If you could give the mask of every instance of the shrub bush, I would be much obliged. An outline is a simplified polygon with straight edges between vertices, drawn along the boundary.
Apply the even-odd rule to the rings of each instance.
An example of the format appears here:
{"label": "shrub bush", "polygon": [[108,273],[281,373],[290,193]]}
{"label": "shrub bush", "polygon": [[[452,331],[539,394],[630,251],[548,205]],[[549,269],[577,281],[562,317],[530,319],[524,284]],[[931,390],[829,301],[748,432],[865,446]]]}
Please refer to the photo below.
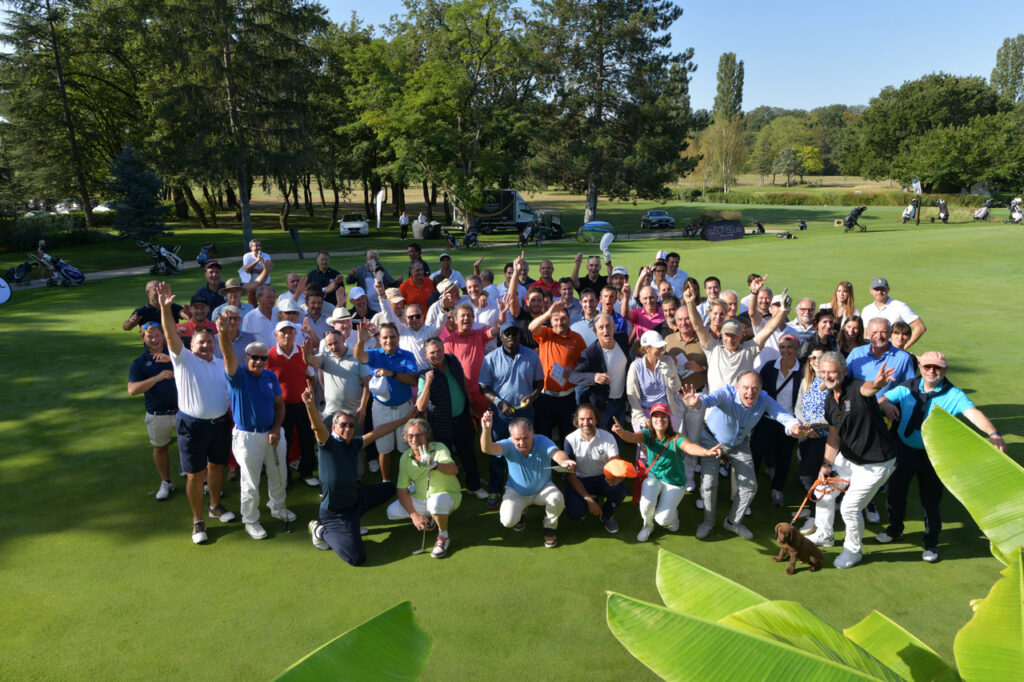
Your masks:
{"label": "shrub bush", "polygon": [[[19,251],[34,251],[40,239],[45,239],[49,249],[97,243],[116,238],[101,229],[85,229],[84,213],[75,213],[51,215],[48,214],[0,220],[0,252]],[[96,214],[100,216],[111,214]]]}

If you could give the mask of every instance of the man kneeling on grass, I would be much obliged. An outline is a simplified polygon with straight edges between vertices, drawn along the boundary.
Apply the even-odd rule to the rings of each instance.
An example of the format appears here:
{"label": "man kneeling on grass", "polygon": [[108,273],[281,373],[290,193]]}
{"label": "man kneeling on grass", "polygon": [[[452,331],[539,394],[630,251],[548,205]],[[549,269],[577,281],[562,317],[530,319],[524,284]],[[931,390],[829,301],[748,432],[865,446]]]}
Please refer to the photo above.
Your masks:
{"label": "man kneeling on grass", "polygon": [[574,473],[577,464],[563,451],[558,449],[554,442],[542,435],[534,434],[532,422],[524,418],[516,418],[508,425],[510,437],[496,443],[492,441],[491,432],[494,416],[489,410],[481,418],[481,451],[492,456],[504,456],[508,465],[508,478],[499,512],[501,524],[519,531],[525,530],[524,509],[531,504],[545,507],[544,532],[544,546],[551,549],[557,545],[556,531],[559,517],[565,506],[563,495],[551,480],[551,460]]}
{"label": "man kneeling on grass", "polygon": [[399,462],[396,494],[398,498],[386,509],[389,520],[410,519],[418,531],[431,530],[436,523],[438,535],[431,557],[438,559],[446,555],[449,545],[448,526],[450,514],[458,507],[461,500],[461,487],[457,477],[458,467],[448,449],[441,443],[432,441],[432,430],[427,420],[415,417],[405,425],[405,437],[410,449],[403,454]]}
{"label": "man kneeling on grass", "polygon": [[308,523],[313,545],[320,550],[333,549],[341,559],[354,566],[362,565],[367,558],[361,535],[360,517],[362,513],[387,501],[395,492],[395,484],[390,481],[360,485],[357,467],[359,451],[380,437],[393,432],[412,417],[414,409],[402,418],[378,426],[362,436],[355,436],[356,416],[344,411],[338,412],[334,417],[330,432],[319,414],[313,393],[307,388],[301,396],[319,447],[319,476],[323,499],[320,506],[319,519]]}

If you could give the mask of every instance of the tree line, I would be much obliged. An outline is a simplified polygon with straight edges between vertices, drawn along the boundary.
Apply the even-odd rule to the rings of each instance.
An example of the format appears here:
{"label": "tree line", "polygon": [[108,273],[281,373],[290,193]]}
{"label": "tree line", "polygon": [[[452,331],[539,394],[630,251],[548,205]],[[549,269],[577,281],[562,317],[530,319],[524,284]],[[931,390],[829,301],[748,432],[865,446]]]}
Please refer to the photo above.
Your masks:
{"label": "tree line", "polygon": [[404,210],[406,190],[420,187],[429,208],[440,193],[471,216],[487,187],[563,186],[587,195],[587,219],[596,214],[598,196],[665,199],[667,184],[690,171],[697,162],[681,154],[702,119],[691,110],[688,92],[693,50],[673,51],[668,31],[683,11],[667,0],[536,0],[529,12],[512,0],[406,0],[405,11],[376,33],[354,14],[346,24],[332,23],[319,3],[298,0],[14,0],[1,37],[11,50],[0,57],[0,171],[5,202],[12,206],[34,197],[79,196],[90,226],[89,198],[103,193],[111,164],[129,144],[160,177],[180,212],[191,210],[205,226],[217,222],[217,209],[234,208],[246,240],[251,235],[250,194],[255,185],[281,196],[281,225],[296,206],[312,215],[316,199],[332,204],[331,221],[336,221],[340,197],[361,188],[368,213],[377,192],[387,187],[394,211]]}

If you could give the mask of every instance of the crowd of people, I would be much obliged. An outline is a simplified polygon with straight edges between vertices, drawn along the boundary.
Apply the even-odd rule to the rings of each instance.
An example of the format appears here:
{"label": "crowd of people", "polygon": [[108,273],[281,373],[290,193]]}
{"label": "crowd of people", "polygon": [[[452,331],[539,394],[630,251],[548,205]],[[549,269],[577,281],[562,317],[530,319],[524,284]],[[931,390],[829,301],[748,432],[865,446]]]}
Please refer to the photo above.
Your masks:
{"label": "crowd of people", "polygon": [[479,257],[464,276],[444,252],[433,269],[416,243],[408,245],[408,269],[393,278],[372,249],[347,275],[330,268],[330,254],[321,252],[311,273],[288,273],[279,294],[270,280],[275,264],[254,239],[237,277],[222,282],[219,262],[206,263],[204,285],[183,304],[168,284],[151,280],[146,287],[147,301],[123,323],[126,331],[138,328],[145,350],[130,367],[128,392],[145,397],[146,426],[161,484],[155,498],[165,501],[174,491],[168,447],[176,438],[196,544],[207,542],[206,519],[229,523],[237,517],[222,502],[224,479],[238,480],[241,522],[252,539],[268,536],[260,521],[260,487],[265,472],[269,515],[290,524],[298,519],[287,506],[288,486],[301,482],[322,492],[318,518],[308,521],[313,545],[357,566],[366,560],[361,514],[386,503],[386,516],[437,533],[432,556],[444,557],[450,549],[449,524],[465,497],[497,511],[501,525],[522,532],[530,505],[543,507],[543,546],[556,547],[559,518],[598,520],[604,533],[618,533],[617,510],[630,495],[639,508],[642,543],[658,528],[680,530],[679,506],[688,491],[705,517],[693,533],[702,540],[716,530],[720,479],[731,482],[731,505],[721,522],[723,530],[749,540],[754,534],[745,524],[762,474],[770,481],[770,504],[781,508],[794,459],[802,492],[825,480],[837,481],[824,497],[802,509],[803,531],[819,546],[833,546],[836,505],[845,525],[843,548],[833,565],[846,569],[861,561],[864,523],[882,518],[872,500],[886,486],[887,527],[874,538],[884,544],[903,536],[909,481],[918,476],[925,526],[923,560],[937,561],[942,487],[921,442],[921,423],[934,406],[963,415],[1003,451],[1006,445],[996,428],[947,377],[948,360],[942,352],[911,353],[928,329],[909,305],[890,296],[890,283],[882,276],[870,282],[871,301],[858,309],[851,281],[839,281],[828,301],[796,300],[771,288],[762,276],[750,273],[741,294],[710,275],[701,282],[680,269],[680,254],[662,251],[632,279],[627,268],[577,253],[571,273],[556,279],[552,261],[541,260],[534,280],[524,253],[495,273]]}

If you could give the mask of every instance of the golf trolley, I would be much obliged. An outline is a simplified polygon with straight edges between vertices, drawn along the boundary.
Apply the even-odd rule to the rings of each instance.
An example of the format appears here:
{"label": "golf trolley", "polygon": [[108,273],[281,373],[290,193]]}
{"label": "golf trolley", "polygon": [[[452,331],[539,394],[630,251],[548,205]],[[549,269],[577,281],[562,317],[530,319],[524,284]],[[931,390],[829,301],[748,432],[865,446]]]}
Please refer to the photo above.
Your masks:
{"label": "golf trolley", "polygon": [[137,245],[153,258],[154,262],[150,269],[150,274],[176,274],[182,272],[183,268],[183,261],[178,255],[181,246],[176,246],[171,251],[162,246],[138,240]]}
{"label": "golf trolley", "polygon": [[200,267],[205,268],[206,264],[211,260],[210,256],[217,253],[217,248],[215,244],[210,242],[204,242],[196,259],[196,260]]}
{"label": "golf trolley", "polygon": [[61,258],[52,256],[44,253],[42,257],[29,253],[25,262],[6,271],[6,278],[13,282],[27,286],[30,284],[29,276],[35,267],[39,267],[42,274],[50,273],[46,281],[47,286],[64,286],[79,285],[84,282],[85,276],[80,270],[67,263]]}
{"label": "golf trolley", "polygon": [[867,231],[867,228],[859,223],[858,220],[862,214],[866,211],[867,207],[865,204],[852,209],[848,215],[842,221],[843,229],[844,233],[852,231],[856,226],[862,232]]}
{"label": "golf trolley", "polygon": [[[938,209],[938,218],[943,224],[948,223],[949,211],[946,203],[944,199],[939,199],[934,202],[934,204]],[[931,217],[931,222],[935,223],[935,217]]]}
{"label": "golf trolley", "polygon": [[974,212],[973,217],[974,221],[988,221],[991,209],[999,204],[995,199],[991,198],[986,200],[982,206]]}
{"label": "golf trolley", "polygon": [[1003,224],[1008,223],[1020,225],[1024,219],[1024,210],[1022,210],[1022,203],[1024,200],[1022,197],[1016,197],[1009,203],[1009,218],[1003,220]]}

